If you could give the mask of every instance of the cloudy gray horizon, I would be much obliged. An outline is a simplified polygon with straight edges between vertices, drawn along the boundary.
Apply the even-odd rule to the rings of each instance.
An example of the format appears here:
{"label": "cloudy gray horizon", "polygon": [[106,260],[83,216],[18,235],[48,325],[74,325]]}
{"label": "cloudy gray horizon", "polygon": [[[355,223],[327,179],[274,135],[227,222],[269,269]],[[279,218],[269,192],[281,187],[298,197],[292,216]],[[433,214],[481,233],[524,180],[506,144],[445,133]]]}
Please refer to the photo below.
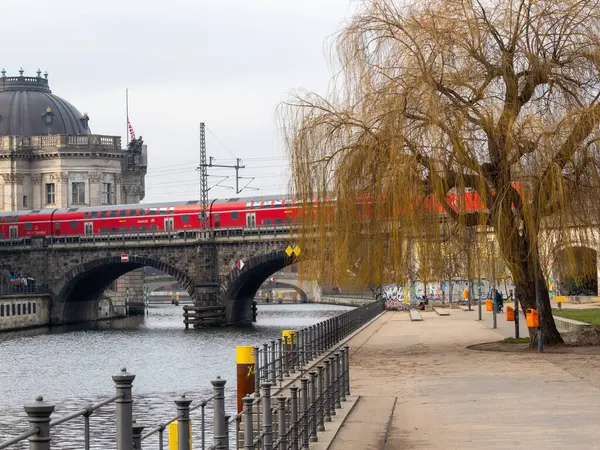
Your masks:
{"label": "cloudy gray horizon", "polygon": [[[129,117],[137,136],[142,136],[148,147],[148,170],[144,203],[198,199],[199,123],[206,123],[207,153],[220,164],[233,164],[240,157],[247,168],[239,171],[242,177],[256,177],[248,186],[259,190],[245,190],[239,195],[224,186],[234,187],[234,170],[209,169],[210,199],[286,193],[290,175],[275,109],[293,90],[304,89],[325,94],[332,75],[328,62],[329,38],[337,31],[350,12],[351,0],[306,0],[302,2],[258,0],[252,2],[237,0],[206,1],[176,0],[166,2],[131,0],[105,0],[101,2],[20,0],[3,4],[3,19],[6,41],[0,66],[11,76],[17,75],[21,66],[30,77],[39,69],[48,72],[51,91],[90,115],[90,127],[95,134],[126,136],[125,90],[129,88]],[[240,188],[251,180],[240,179]],[[216,185],[225,175],[230,177]]]}

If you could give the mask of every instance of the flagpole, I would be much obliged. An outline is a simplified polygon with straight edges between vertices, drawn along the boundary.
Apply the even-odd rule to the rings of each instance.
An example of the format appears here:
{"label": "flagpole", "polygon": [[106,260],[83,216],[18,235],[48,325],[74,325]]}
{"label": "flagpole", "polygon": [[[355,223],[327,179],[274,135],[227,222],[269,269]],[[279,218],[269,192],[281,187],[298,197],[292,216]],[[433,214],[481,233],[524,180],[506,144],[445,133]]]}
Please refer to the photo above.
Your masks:
{"label": "flagpole", "polygon": [[126,128],[126,136],[127,144],[129,145],[130,140],[129,133],[130,135],[129,126],[129,110],[128,91],[128,87],[126,90],[126,119],[127,123]]}

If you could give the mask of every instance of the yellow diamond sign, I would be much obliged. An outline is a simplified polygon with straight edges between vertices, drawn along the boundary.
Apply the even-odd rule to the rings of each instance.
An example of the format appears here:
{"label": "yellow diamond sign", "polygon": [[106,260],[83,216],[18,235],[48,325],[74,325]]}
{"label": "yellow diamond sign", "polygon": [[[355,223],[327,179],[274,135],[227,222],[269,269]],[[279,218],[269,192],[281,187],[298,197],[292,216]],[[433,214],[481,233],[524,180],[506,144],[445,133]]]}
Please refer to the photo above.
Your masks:
{"label": "yellow diamond sign", "polygon": [[285,251],[288,256],[292,256],[291,255],[294,251],[291,246],[288,246],[286,250]]}
{"label": "yellow diamond sign", "polygon": [[296,256],[300,256],[298,255],[302,252],[301,251],[300,247],[296,246],[295,247],[293,251]]}

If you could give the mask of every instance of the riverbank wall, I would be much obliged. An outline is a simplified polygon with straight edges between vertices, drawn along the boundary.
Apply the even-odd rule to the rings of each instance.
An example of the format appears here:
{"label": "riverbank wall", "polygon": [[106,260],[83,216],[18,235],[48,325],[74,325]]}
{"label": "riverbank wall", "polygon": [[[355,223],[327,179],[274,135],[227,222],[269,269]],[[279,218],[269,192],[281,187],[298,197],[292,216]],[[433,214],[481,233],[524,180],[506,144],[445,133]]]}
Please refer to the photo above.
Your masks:
{"label": "riverbank wall", "polygon": [[13,296],[0,298],[0,331],[5,331],[22,329],[48,325],[49,323],[50,298],[48,295],[32,294],[16,294]]}

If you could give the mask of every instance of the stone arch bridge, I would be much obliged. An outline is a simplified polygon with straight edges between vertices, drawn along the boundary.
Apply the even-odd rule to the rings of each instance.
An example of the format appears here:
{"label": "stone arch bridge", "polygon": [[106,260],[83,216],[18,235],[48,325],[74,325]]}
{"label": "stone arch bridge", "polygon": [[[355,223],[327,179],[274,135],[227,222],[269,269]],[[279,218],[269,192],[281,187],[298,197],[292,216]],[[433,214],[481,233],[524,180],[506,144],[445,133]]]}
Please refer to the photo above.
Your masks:
{"label": "stone arch bridge", "polygon": [[[0,267],[32,277],[47,288],[51,306],[50,316],[52,325],[95,320],[99,317],[99,304],[102,293],[116,279],[128,272],[146,266],[153,267],[171,276],[180,283],[197,306],[225,306],[224,321],[231,325],[249,324],[252,319],[252,301],[259,287],[270,275],[299,260],[293,252],[289,257],[285,250],[290,245],[294,247],[294,236],[289,234],[263,234],[251,236],[218,236],[211,240],[173,238],[144,241],[110,240],[70,243],[62,242],[58,243],[36,238],[21,245],[0,247]],[[241,259],[245,263],[240,271],[235,264]]]}

